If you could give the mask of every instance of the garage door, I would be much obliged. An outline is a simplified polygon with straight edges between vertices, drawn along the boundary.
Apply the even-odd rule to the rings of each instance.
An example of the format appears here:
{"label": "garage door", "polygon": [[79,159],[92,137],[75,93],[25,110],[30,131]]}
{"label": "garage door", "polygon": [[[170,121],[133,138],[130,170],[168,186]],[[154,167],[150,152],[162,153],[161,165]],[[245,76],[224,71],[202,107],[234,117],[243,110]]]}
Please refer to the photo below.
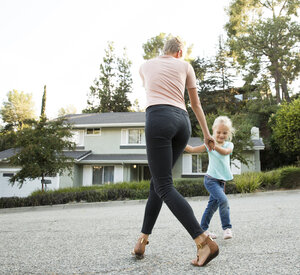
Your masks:
{"label": "garage door", "polygon": [[[41,184],[40,179],[36,179],[32,181],[26,181],[20,189],[16,182],[13,187],[9,182],[10,177],[11,177],[19,170],[15,169],[0,169],[0,197],[11,197],[15,196],[20,197],[25,197],[29,196],[32,192],[37,190],[41,190]],[[59,176],[55,176],[57,177],[48,177],[44,178],[50,182],[51,180],[51,183],[47,185],[47,189],[50,190],[58,189],[59,187]]]}

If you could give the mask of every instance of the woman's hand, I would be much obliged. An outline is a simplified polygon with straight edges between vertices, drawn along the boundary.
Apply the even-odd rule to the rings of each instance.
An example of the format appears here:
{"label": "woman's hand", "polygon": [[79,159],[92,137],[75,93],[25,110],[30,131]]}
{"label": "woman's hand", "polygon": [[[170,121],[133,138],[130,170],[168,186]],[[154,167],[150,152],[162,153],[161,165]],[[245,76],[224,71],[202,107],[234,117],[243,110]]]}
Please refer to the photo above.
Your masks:
{"label": "woman's hand", "polygon": [[204,138],[204,142],[207,147],[209,151],[215,150],[215,140],[212,136],[208,135],[210,136],[205,136]]}

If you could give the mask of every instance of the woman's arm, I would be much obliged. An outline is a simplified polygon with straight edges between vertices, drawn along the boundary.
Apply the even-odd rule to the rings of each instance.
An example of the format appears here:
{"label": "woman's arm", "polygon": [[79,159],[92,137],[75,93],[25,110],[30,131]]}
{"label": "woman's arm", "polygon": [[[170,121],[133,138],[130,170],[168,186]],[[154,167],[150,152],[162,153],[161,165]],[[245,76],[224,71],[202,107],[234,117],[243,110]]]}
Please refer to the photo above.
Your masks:
{"label": "woman's arm", "polygon": [[206,148],[204,144],[202,145],[193,147],[189,145],[188,144],[185,148],[185,151],[189,153],[201,153],[206,151]]}
{"label": "woman's arm", "polygon": [[209,150],[210,151],[214,149],[215,147],[215,142],[214,138],[210,135],[204,113],[199,99],[196,88],[188,88],[188,91],[192,109],[195,114],[198,121],[202,130],[204,137],[204,142]]}
{"label": "woman's arm", "polygon": [[222,155],[227,155],[231,153],[232,153],[233,149],[232,151],[232,148],[224,148],[218,145],[215,145],[215,150]]}

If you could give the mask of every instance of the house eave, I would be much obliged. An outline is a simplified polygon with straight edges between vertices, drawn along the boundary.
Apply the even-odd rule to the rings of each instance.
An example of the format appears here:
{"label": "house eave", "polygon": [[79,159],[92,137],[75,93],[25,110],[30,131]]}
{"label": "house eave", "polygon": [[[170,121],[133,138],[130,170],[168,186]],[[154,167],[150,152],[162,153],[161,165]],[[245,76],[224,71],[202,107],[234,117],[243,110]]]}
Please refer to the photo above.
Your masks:
{"label": "house eave", "polygon": [[145,126],[145,122],[140,122],[138,123],[107,123],[89,124],[73,124],[72,127],[77,129],[84,128],[82,129],[89,128],[97,128],[95,127],[102,128],[106,128],[121,127],[125,128],[136,127],[143,127]]}
{"label": "house eave", "polygon": [[81,159],[80,164],[148,164],[148,161],[146,160],[82,160]]}

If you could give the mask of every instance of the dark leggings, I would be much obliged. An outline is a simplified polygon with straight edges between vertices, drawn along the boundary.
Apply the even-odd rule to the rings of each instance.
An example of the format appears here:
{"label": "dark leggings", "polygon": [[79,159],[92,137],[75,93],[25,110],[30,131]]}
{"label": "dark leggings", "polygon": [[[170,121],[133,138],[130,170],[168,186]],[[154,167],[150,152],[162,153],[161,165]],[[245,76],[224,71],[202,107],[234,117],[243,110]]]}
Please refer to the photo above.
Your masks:
{"label": "dark leggings", "polygon": [[148,162],[152,178],[150,185],[150,194],[146,205],[142,231],[145,234],[151,234],[153,228],[159,214],[163,201],[168,207],[189,233],[193,239],[203,233],[203,231],[195,217],[192,208],[182,195],[173,187],[172,169],[178,158],[182,154],[190,136],[191,130],[190,121],[187,112],[174,106],[166,105],[154,105],[147,108],[146,113],[146,125],[145,130]]}

